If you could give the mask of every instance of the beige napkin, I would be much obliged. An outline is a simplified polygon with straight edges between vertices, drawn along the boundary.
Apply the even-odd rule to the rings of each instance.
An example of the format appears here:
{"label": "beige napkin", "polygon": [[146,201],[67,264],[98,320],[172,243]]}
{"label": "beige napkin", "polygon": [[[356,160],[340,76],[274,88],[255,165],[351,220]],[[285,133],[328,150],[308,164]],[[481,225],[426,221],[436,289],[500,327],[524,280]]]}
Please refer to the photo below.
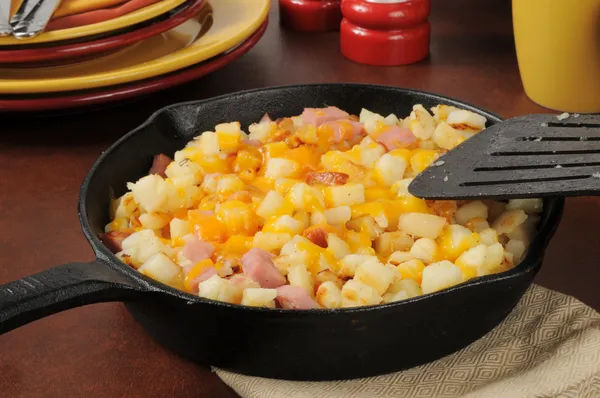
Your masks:
{"label": "beige napkin", "polygon": [[538,286],[533,285],[505,321],[485,336],[461,351],[432,363],[401,372],[370,378],[330,382],[295,382],[252,377],[235,374],[218,369],[214,369],[221,379],[244,398],[281,398],[402,397],[445,398],[456,397],[479,398],[546,398],[555,397],[600,398],[600,314],[573,298]]}

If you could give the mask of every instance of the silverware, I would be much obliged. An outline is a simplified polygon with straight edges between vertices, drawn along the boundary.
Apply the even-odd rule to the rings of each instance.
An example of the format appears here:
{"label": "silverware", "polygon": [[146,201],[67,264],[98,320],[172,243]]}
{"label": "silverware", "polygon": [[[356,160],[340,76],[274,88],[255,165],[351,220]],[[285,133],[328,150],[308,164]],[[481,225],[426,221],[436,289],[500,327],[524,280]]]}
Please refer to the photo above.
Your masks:
{"label": "silverware", "polygon": [[[13,28],[23,19],[29,14],[36,4],[40,3],[43,0],[24,0],[19,7],[16,12],[12,17],[9,22],[12,28]],[[8,0],[8,3],[11,3],[11,0]]]}
{"label": "silverware", "polygon": [[0,0],[0,36],[6,36],[12,34],[12,29],[9,22],[11,5],[11,0]]}
{"label": "silverware", "polygon": [[44,30],[61,1],[62,0],[40,0],[26,16],[17,24],[13,26],[13,34],[16,38],[21,39],[30,38],[36,36]]}

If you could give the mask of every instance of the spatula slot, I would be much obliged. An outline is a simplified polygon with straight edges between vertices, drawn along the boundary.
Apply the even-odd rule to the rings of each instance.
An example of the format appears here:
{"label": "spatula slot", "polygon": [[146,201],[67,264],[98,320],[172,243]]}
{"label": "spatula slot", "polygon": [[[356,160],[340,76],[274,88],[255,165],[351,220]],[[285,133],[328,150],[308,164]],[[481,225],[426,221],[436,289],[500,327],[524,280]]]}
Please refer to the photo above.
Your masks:
{"label": "spatula slot", "polygon": [[550,123],[546,123],[547,127],[552,127],[571,128],[600,128],[600,124],[586,123],[566,123],[552,122],[548,122]]}
{"label": "spatula slot", "polygon": [[595,163],[553,163],[549,164],[529,165],[512,166],[500,167],[482,167],[476,168],[473,170],[477,172],[492,171],[510,171],[514,170],[535,169],[565,168],[574,167],[600,167],[600,162]]}
{"label": "spatula slot", "polygon": [[600,136],[586,137],[587,136],[573,137],[560,137],[538,136],[532,136],[528,137],[521,137],[517,138],[517,141],[537,141],[535,142],[544,141],[600,141]]}
{"label": "spatula slot", "polygon": [[557,181],[580,180],[587,179],[593,177],[590,175],[582,175],[580,176],[575,176],[553,177],[534,179],[507,180],[491,181],[483,181],[467,182],[459,184],[460,186],[469,187],[477,186],[500,185],[509,185],[531,183],[535,183]]}

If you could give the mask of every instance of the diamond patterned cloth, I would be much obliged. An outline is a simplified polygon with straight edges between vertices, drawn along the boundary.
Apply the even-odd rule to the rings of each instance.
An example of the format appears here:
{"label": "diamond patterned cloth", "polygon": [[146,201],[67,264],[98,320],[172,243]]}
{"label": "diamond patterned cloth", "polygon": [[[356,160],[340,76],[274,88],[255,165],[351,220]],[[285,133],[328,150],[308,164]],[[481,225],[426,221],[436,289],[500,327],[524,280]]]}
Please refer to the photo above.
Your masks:
{"label": "diamond patterned cloth", "polygon": [[456,397],[477,398],[546,398],[555,397],[600,398],[600,313],[571,297],[533,285],[505,321],[485,336],[459,352],[428,364],[401,372],[370,378],[330,382],[301,382],[266,379],[235,374],[218,369],[214,369],[221,379],[244,398],[314,398],[318,397],[335,398],[347,397],[366,398],[383,397],[422,398],[452,398]]}

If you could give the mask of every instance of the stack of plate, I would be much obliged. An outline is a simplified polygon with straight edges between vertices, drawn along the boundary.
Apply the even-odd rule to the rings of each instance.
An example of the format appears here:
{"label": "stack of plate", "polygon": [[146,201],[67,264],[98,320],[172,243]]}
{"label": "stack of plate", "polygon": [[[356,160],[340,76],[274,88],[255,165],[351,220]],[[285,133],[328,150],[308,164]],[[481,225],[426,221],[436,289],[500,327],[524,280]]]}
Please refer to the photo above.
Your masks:
{"label": "stack of plate", "polygon": [[[31,39],[20,40],[10,36],[0,38],[0,111],[33,111],[50,110],[117,101],[165,89],[211,73],[240,57],[256,44],[266,30],[270,0],[160,0],[141,8],[118,12],[119,7],[92,12],[111,12],[113,17],[102,22],[70,27],[68,23],[85,21],[86,14],[75,15],[79,20],[56,19],[50,22],[49,30]],[[144,1],[130,0],[122,5],[131,7]]]}

